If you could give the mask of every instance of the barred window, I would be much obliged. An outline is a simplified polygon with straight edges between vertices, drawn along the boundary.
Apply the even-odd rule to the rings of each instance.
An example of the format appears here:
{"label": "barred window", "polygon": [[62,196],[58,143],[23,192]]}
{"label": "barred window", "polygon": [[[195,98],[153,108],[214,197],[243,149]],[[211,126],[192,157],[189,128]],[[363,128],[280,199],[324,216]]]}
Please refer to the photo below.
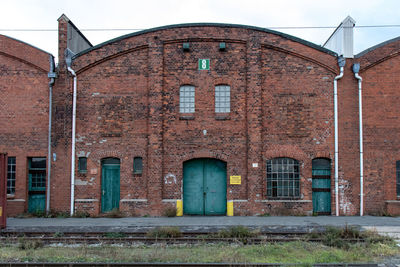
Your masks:
{"label": "barred window", "polygon": [[7,177],[7,194],[15,194],[15,190],[16,170],[16,157],[8,157]]}
{"label": "barred window", "polygon": [[230,111],[230,86],[226,85],[219,85],[215,87],[215,112],[218,113],[229,113]]}
{"label": "barred window", "polygon": [[143,164],[142,157],[134,157],[133,167],[135,175],[136,174],[142,174],[143,170]]}
{"label": "barred window", "polygon": [[299,163],[297,160],[289,158],[275,158],[267,161],[267,196],[270,197],[283,198],[300,197],[300,188]]}
{"label": "barred window", "polygon": [[400,196],[400,161],[397,161],[396,164],[396,188],[397,196]]}
{"label": "barred window", "polygon": [[194,86],[186,85],[180,87],[180,113],[194,113],[195,111],[195,88]]}
{"label": "barred window", "polygon": [[78,171],[81,173],[86,173],[87,171],[87,157],[79,157],[78,162]]}

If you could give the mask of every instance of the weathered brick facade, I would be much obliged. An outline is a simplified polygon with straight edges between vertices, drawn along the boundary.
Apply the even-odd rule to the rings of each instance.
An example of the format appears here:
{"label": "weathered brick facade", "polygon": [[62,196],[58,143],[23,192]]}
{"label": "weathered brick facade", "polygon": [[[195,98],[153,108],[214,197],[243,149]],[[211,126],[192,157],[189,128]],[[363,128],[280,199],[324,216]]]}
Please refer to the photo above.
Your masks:
{"label": "weathered brick facade", "polygon": [[[125,36],[91,48],[74,55],[71,67],[77,75],[77,108],[76,135],[75,210],[88,212],[95,215],[101,212],[102,192],[102,159],[111,157],[120,159],[120,210],[133,215],[161,215],[167,207],[175,207],[176,200],[183,199],[183,162],[198,158],[213,158],[226,162],[227,184],[226,199],[234,202],[234,215],[274,214],[278,215],[311,215],[313,211],[312,178],[312,160],[316,158],[331,159],[331,213],[335,215],[333,79],[339,74],[336,54],[313,44],[281,33],[253,27],[212,24],[192,24],[158,28]],[[400,40],[393,41],[347,61],[343,78],[338,81],[339,113],[339,215],[359,215],[359,187],[358,88],[351,67],[354,62],[362,63],[360,74],[363,78],[364,160],[365,214],[400,214],[400,202],[396,192],[396,161],[400,160],[399,149],[399,112],[396,105],[399,99]],[[26,157],[47,156],[48,82],[48,55],[19,42],[0,36],[1,75],[0,81],[2,100],[7,99],[8,109],[3,104],[0,116],[2,123],[0,151],[17,156],[17,186],[15,198],[21,200],[19,207],[10,197],[10,216],[26,210]],[[62,16],[59,20],[59,63],[53,97],[52,151],[56,156],[51,169],[51,209],[70,211],[71,130],[73,78],[67,69],[64,54],[67,44],[69,20]],[[298,197],[286,198],[267,198],[266,165],[267,160],[280,157],[296,159],[299,163],[300,193]],[[183,84],[195,86],[195,113],[180,113],[180,88]],[[230,85],[230,113],[215,113],[215,89],[217,85]],[[137,175],[133,168],[133,157],[143,158],[143,172]],[[87,172],[78,172],[78,157],[87,157]],[[198,59],[210,59],[210,70],[198,70]],[[16,47],[3,45],[10,42],[25,47],[24,53],[18,54]],[[241,176],[241,185],[229,184],[232,175]],[[189,51],[182,50],[183,43],[189,43]],[[220,42],[225,42],[226,49],[220,49]],[[20,89],[18,95],[13,88]]]}

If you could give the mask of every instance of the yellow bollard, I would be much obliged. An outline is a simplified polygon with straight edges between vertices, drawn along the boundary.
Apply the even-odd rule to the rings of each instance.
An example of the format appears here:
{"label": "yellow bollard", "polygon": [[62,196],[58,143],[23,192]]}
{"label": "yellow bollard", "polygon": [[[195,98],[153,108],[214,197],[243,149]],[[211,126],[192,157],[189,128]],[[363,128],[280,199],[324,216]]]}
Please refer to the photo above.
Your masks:
{"label": "yellow bollard", "polygon": [[183,201],[181,200],[177,200],[176,203],[176,216],[183,216]]}
{"label": "yellow bollard", "polygon": [[233,202],[234,201],[230,200],[228,201],[227,202],[227,216],[234,216],[233,206]]}

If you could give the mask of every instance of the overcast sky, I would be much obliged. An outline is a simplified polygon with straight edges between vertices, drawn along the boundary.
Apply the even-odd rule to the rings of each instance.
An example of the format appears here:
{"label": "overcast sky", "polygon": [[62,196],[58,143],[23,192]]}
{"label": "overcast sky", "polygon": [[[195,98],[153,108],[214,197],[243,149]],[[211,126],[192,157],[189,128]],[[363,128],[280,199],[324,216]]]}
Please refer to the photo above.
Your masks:
{"label": "overcast sky", "polygon": [[[329,1],[321,0],[257,0],[166,0],[162,1],[150,0],[23,0],[0,0],[0,33],[21,40],[53,54],[57,58],[57,31],[51,31],[4,31],[4,29],[57,29],[57,20],[63,13],[80,29],[109,29],[113,28],[146,29],[165,25],[196,22],[211,22],[241,24],[266,28],[280,27],[307,26],[311,27],[322,26],[338,26],[343,19],[349,15],[356,21],[356,26],[379,25],[400,25],[400,0],[333,0]],[[355,28],[354,43],[356,53],[387,40],[400,36],[400,27],[381,27],[379,28]],[[325,29],[275,29],[315,43],[321,46],[333,32],[335,28]],[[82,31],[92,44],[94,45],[134,31]]]}

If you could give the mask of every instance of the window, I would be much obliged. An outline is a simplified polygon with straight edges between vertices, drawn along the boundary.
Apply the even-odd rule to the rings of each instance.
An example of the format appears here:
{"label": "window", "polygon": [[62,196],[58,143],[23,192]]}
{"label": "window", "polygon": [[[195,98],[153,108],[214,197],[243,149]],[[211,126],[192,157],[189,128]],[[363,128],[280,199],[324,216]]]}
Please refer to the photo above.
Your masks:
{"label": "window", "polygon": [[133,164],[134,174],[142,174],[143,168],[143,166],[142,157],[135,157],[134,160]]}
{"label": "window", "polygon": [[195,88],[194,86],[186,85],[180,87],[180,113],[194,113],[195,111]]}
{"label": "window", "polygon": [[229,113],[230,111],[230,86],[226,85],[219,85],[215,87],[215,112],[218,113]]}
{"label": "window", "polygon": [[400,196],[400,161],[397,161],[396,164],[396,188],[397,196]]}
{"label": "window", "polygon": [[267,197],[285,198],[300,197],[300,186],[299,182],[300,178],[299,173],[299,164],[297,160],[289,158],[275,158],[267,161]]}
{"label": "window", "polygon": [[8,157],[7,177],[7,194],[15,194],[15,189],[16,163],[16,158],[14,157]]}
{"label": "window", "polygon": [[29,158],[29,163],[28,161],[29,167],[28,173],[29,175],[29,191],[44,191],[46,187],[46,158]]}
{"label": "window", "polygon": [[78,164],[78,169],[80,173],[86,173],[87,171],[87,158],[85,157],[79,157]]}

